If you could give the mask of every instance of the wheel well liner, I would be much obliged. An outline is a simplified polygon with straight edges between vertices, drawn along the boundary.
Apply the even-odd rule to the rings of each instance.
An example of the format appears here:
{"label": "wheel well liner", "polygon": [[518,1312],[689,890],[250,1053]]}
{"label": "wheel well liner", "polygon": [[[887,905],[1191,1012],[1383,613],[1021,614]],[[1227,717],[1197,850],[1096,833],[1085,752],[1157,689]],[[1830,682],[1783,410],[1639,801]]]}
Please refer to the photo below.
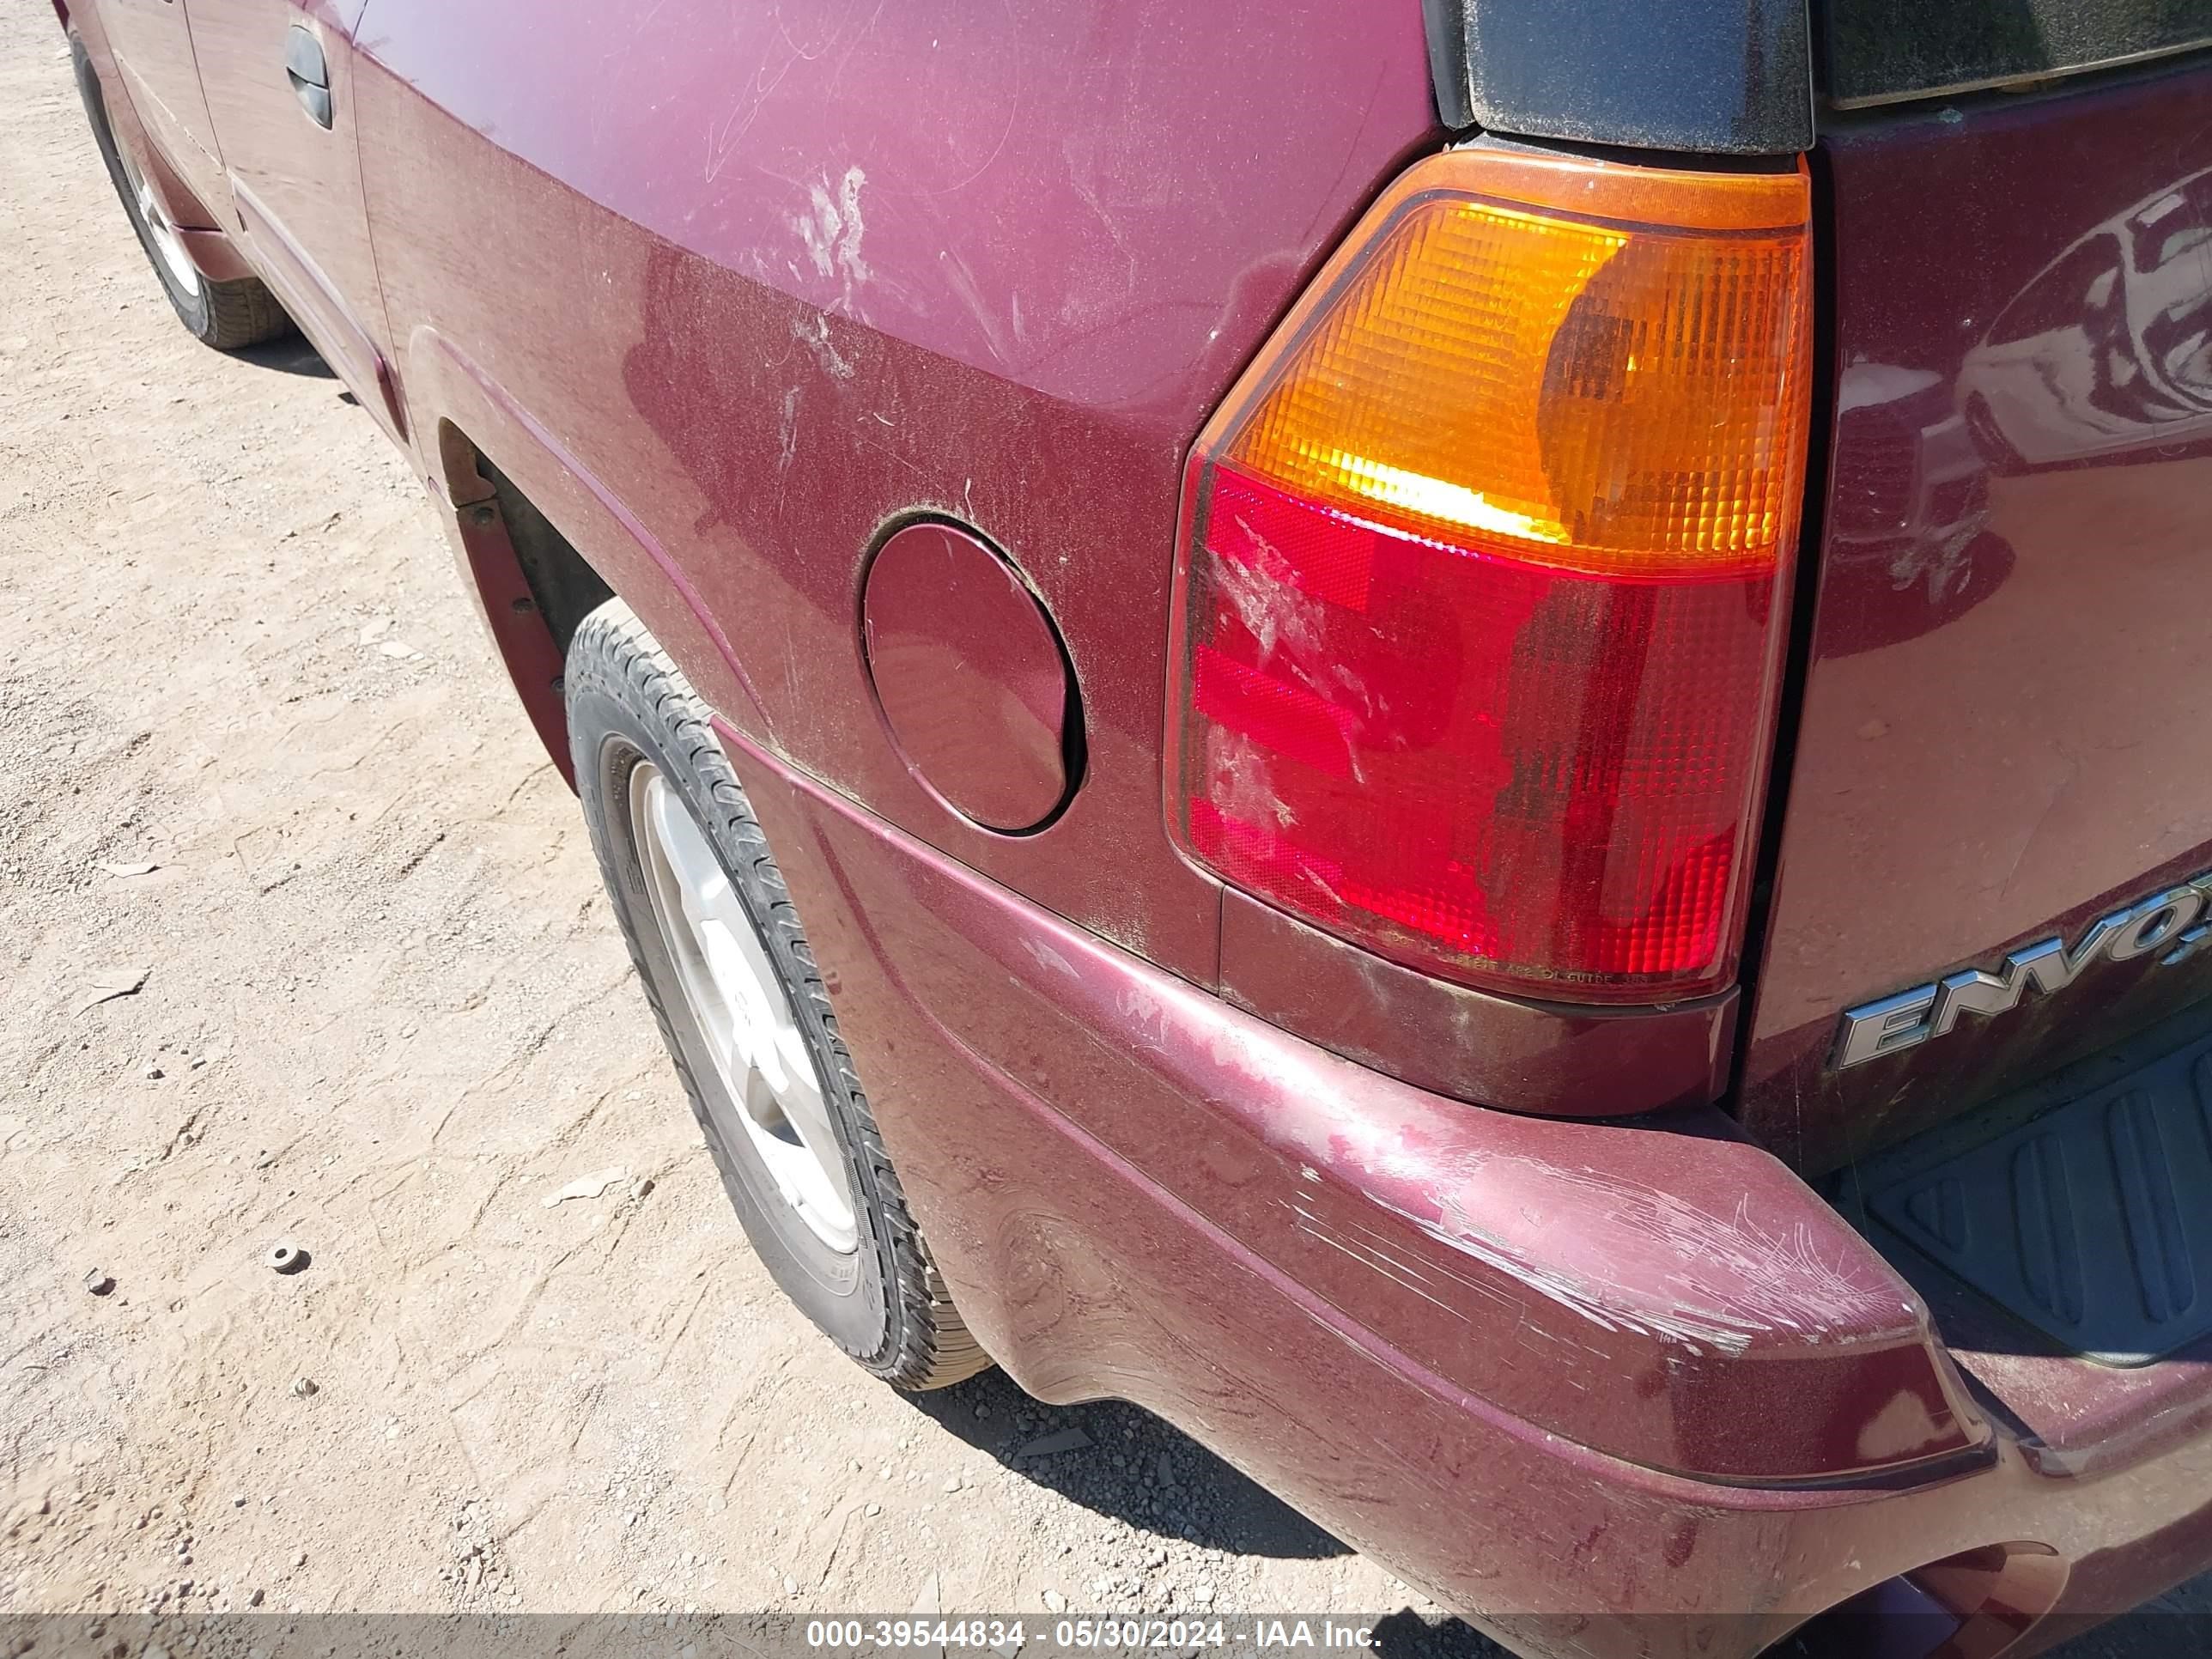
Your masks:
{"label": "wheel well liner", "polygon": [[562,777],[574,787],[562,683],[567,647],[583,619],[613,595],[613,589],[531,499],[449,419],[438,424],[438,446],[460,550],[486,624],[532,725]]}
{"label": "wheel well liner", "polygon": [[585,617],[613,596],[613,590],[516,484],[481,453],[477,468],[492,487],[495,500],[522,575],[542,619],[564,659],[570,641]]}

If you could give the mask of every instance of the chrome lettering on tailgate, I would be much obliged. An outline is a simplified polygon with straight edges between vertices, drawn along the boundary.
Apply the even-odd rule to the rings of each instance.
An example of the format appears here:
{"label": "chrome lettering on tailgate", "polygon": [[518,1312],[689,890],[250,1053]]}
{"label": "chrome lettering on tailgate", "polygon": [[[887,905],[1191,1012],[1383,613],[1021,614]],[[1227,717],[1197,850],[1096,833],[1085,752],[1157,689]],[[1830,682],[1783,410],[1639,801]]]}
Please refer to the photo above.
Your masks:
{"label": "chrome lettering on tailgate", "polygon": [[2071,946],[2057,936],[2012,951],[1995,974],[1970,967],[1933,981],[1849,1008],[1843,1012],[1830,1066],[1840,1070],[1911,1048],[1953,1030],[1964,1012],[1988,1018],[2014,1011],[2030,986],[2046,996],[2064,990],[2098,959],[2121,963],[2158,953],[2160,965],[2172,965],[2195,954],[2212,934],[2212,921],[2199,921],[2212,902],[2212,871],[2100,919]]}

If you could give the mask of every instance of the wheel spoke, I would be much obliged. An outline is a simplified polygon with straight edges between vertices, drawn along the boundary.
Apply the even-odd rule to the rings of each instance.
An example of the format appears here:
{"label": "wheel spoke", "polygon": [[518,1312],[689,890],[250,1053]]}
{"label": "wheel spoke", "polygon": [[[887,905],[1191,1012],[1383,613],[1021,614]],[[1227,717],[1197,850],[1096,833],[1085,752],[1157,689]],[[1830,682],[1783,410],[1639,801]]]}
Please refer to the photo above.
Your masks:
{"label": "wheel spoke", "polygon": [[750,975],[744,944],[751,930],[741,921],[735,930],[718,917],[700,927],[698,937],[714,988],[727,1009],[731,1030],[731,1050],[740,1071],[757,1070],[767,1073],[775,1059],[769,1043],[763,1039],[763,1028],[776,1017],[769,988]]}
{"label": "wheel spoke", "polygon": [[200,281],[197,267],[193,265],[166,212],[157,191],[126,149],[118,152],[132,206],[151,242],[156,258],[177,285],[187,293],[197,292]]}
{"label": "wheel spoke", "polygon": [[631,812],[655,915],[661,926],[681,991],[720,1077],[717,1121],[735,1117],[727,1132],[739,1134],[783,1201],[822,1242],[841,1253],[855,1248],[856,1225],[845,1156],[807,1037],[799,1026],[783,978],[744,900],[678,792],[648,763],[640,763],[631,783]]}
{"label": "wheel spoke", "polygon": [[685,913],[696,926],[702,922],[729,890],[728,878],[677,793],[657,775],[649,786],[648,804],[657,842],[669,860]]}
{"label": "wheel spoke", "polygon": [[787,1121],[815,1157],[830,1165],[842,1160],[842,1151],[836,1138],[822,1091],[811,1064],[803,1060],[793,1072],[787,1086],[776,1091],[777,1102]]}

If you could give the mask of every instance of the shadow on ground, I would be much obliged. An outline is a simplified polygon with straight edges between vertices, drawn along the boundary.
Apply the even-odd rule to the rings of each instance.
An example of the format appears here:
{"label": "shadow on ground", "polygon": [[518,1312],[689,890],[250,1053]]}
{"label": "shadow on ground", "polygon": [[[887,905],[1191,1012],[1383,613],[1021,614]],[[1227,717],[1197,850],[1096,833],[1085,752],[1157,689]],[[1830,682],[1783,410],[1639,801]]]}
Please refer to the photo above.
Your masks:
{"label": "shadow on ground", "polygon": [[2187,1581],[2138,1609],[2051,1650],[2049,1659],[2167,1659],[2212,1651],[2212,1573]]}
{"label": "shadow on ground", "polygon": [[1030,1399],[1001,1371],[993,1370],[952,1388],[910,1397],[910,1404],[954,1434],[1037,1484],[1082,1506],[1151,1533],[1206,1547],[1283,1559],[1323,1559],[1349,1554],[1348,1547],[1173,1427],[1136,1407],[1114,1401],[1054,1407]]}
{"label": "shadow on ground", "polygon": [[262,343],[242,348],[231,354],[244,362],[260,368],[308,378],[335,379],[332,370],[305,337],[295,332]]}
{"label": "shadow on ground", "polygon": [[[1349,1547],[1161,1419],[1126,1402],[1108,1401],[1069,1407],[1047,1406],[1029,1397],[1002,1372],[994,1370],[951,1389],[908,1398],[911,1407],[1025,1478],[1069,1501],[1159,1537],[1239,1554],[1290,1559],[1322,1559],[1352,1554]],[[1390,1659],[1504,1659],[1504,1651],[1457,1619],[1433,1620],[1401,1609],[1373,1626],[1374,1650]]]}

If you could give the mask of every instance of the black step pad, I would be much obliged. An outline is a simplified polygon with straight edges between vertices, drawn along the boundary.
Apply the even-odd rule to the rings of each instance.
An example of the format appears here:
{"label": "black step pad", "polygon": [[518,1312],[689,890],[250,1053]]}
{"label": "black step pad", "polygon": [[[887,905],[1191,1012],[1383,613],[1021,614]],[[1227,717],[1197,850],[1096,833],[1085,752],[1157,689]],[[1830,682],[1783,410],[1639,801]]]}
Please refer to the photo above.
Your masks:
{"label": "black step pad", "polygon": [[1927,1159],[1913,1148],[1863,1168],[1867,1211],[1918,1250],[2069,1351],[2113,1366],[2146,1364],[2212,1331],[2212,1037],[2207,1037],[1980,1144]]}

